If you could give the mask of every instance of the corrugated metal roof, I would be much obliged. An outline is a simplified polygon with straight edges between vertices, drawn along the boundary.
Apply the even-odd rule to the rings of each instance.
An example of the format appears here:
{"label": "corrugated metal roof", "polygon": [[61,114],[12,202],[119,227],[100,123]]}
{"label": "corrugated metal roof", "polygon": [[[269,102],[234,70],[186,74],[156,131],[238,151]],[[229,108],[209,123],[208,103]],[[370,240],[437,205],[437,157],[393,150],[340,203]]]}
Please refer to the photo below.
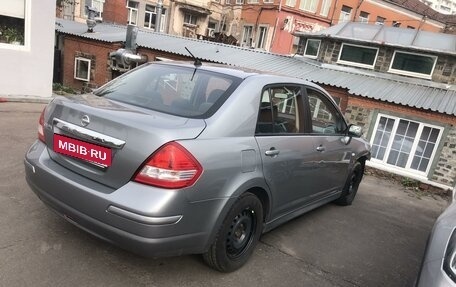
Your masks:
{"label": "corrugated metal roof", "polygon": [[454,55],[456,55],[456,35],[440,33],[411,29],[392,27],[381,25],[374,25],[365,23],[348,22],[338,24],[332,27],[313,33],[309,33],[297,32],[296,36],[326,37],[338,39],[381,44],[386,45],[411,48],[417,50],[423,50]]}
{"label": "corrugated metal roof", "polygon": [[[188,47],[195,56],[205,61],[225,64],[287,75],[308,80],[317,83],[347,89],[351,94],[359,96],[421,109],[429,110],[450,115],[456,115],[456,87],[452,85],[446,85],[425,80],[408,78],[396,75],[356,69],[325,64],[320,64],[314,61],[299,57],[285,56],[228,45],[152,32],[144,30],[140,30],[137,37],[138,46],[180,55],[189,56],[184,47]],[[62,33],[105,42],[116,42],[125,41],[127,27],[107,24],[98,24],[95,28],[95,33],[87,33],[87,28],[85,24],[59,19],[57,21],[56,30]]]}

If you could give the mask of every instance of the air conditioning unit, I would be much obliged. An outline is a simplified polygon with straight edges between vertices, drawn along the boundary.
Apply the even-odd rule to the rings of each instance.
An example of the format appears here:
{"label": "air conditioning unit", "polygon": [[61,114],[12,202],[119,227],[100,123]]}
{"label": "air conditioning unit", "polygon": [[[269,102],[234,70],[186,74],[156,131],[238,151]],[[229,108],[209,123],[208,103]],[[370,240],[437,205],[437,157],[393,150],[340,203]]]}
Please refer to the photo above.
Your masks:
{"label": "air conditioning unit", "polygon": [[207,28],[207,36],[210,37],[215,37],[215,29],[211,28]]}

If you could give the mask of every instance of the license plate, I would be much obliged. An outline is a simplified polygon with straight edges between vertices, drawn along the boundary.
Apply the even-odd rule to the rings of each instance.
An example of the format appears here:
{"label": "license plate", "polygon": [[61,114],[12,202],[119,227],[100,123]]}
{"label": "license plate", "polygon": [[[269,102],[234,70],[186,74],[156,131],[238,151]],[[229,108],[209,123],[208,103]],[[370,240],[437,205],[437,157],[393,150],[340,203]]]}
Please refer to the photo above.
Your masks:
{"label": "license plate", "polygon": [[58,153],[77,158],[82,159],[87,161],[107,167],[111,165],[112,153],[111,149],[79,140],[58,134],[54,134],[54,151]]}

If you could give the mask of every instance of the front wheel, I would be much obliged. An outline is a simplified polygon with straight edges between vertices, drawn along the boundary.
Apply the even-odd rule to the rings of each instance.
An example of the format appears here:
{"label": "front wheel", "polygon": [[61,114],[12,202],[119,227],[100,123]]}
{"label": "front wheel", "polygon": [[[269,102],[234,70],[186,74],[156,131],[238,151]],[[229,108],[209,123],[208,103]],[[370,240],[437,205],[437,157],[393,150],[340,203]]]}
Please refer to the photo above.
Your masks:
{"label": "front wheel", "polygon": [[258,241],[262,231],[263,215],[263,211],[261,201],[253,194],[249,193],[245,193],[238,198],[228,213],[219,230],[214,241],[207,252],[203,256],[205,262],[211,267],[222,272],[231,272],[243,266],[247,261],[251,255]]}
{"label": "front wheel", "polygon": [[356,195],[358,188],[363,176],[364,172],[364,166],[365,165],[360,162],[356,162],[353,168],[353,170],[348,179],[345,185],[341,195],[335,202],[336,204],[344,206],[351,205]]}

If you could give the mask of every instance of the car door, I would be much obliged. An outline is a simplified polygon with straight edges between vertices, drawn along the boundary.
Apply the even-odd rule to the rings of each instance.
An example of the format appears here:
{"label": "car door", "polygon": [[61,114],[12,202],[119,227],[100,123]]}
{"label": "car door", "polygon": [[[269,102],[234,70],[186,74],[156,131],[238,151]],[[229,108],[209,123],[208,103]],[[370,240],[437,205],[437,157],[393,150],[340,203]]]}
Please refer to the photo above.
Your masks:
{"label": "car door", "polygon": [[310,184],[315,174],[315,146],[311,135],[304,133],[306,122],[304,118],[305,111],[304,104],[303,87],[299,85],[273,85],[264,88],[261,101],[256,131],[256,140],[260,150],[264,175],[273,197],[272,218],[276,217],[291,211],[303,205],[313,188]]}
{"label": "car door", "polygon": [[348,170],[352,154],[349,143],[351,139],[346,135],[347,125],[341,113],[332,100],[328,96],[317,90],[312,88],[306,88],[306,99],[308,100],[309,114],[312,124],[310,132],[314,141],[316,147],[317,165],[318,173],[315,178],[319,182],[318,186],[319,190],[318,195],[324,196],[342,189],[348,175]]}

